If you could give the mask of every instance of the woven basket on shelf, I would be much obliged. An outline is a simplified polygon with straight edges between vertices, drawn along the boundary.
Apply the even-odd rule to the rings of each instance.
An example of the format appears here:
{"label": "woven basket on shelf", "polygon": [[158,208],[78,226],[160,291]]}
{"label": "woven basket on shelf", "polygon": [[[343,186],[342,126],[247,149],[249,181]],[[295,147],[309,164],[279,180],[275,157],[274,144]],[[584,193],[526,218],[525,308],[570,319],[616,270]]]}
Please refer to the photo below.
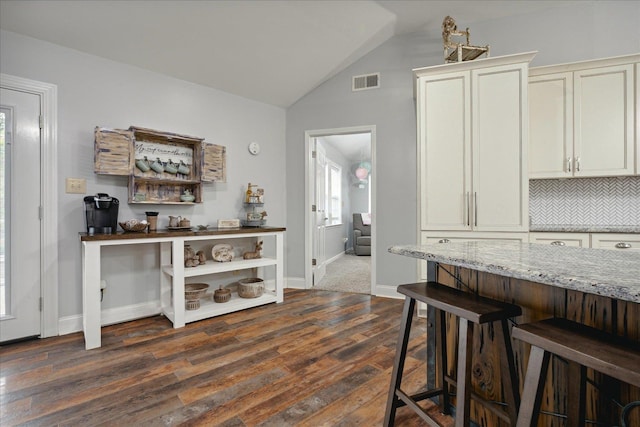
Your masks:
{"label": "woven basket on shelf", "polygon": [[121,226],[124,231],[133,232],[141,232],[146,230],[149,224],[145,221],[129,220],[130,221],[123,222],[119,222],[120,227]]}
{"label": "woven basket on shelf", "polygon": [[257,298],[261,296],[264,292],[265,287],[263,279],[257,278],[246,278],[238,281],[238,295],[243,298]]}
{"label": "woven basket on shelf", "polygon": [[231,298],[231,290],[229,289],[225,289],[221,285],[219,289],[214,291],[213,298],[216,303],[223,303],[228,302]]}

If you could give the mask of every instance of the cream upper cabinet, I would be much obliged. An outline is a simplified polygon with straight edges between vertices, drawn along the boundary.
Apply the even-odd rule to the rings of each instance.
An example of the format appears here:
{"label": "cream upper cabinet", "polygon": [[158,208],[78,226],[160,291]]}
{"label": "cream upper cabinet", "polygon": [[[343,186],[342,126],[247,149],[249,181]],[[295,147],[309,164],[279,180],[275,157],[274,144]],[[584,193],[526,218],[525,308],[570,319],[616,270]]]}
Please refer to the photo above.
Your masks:
{"label": "cream upper cabinet", "polygon": [[528,136],[528,107],[527,98],[528,64],[536,53],[528,53],[418,69],[414,71],[416,79],[419,169],[420,221],[421,230],[528,231],[528,176],[527,172]]}
{"label": "cream upper cabinet", "polygon": [[470,201],[471,181],[470,86],[470,73],[466,71],[433,76],[429,75],[422,77],[418,80],[418,99],[417,103],[420,170],[421,221],[422,229],[471,230],[469,205]]}
{"label": "cream upper cabinet", "polygon": [[566,177],[570,174],[570,163],[573,157],[573,72],[541,75],[529,77],[529,106],[530,122],[529,145],[529,177],[536,178]]}
{"label": "cream upper cabinet", "polygon": [[530,138],[530,156],[529,173],[531,178],[584,177],[633,175],[635,171],[635,152],[636,148],[635,133],[636,122],[635,117],[635,65],[640,59],[640,54],[624,57],[531,69],[529,82]]}

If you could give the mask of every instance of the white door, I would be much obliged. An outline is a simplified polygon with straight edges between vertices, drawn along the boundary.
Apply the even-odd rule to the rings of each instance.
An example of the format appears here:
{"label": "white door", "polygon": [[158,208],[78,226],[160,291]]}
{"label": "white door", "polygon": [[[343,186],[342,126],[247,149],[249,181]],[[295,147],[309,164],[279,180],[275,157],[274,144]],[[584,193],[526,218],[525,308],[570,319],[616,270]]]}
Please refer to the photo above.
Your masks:
{"label": "white door", "polygon": [[326,153],[323,147],[315,139],[314,144],[315,160],[314,165],[315,169],[314,202],[316,209],[313,213],[314,221],[313,256],[315,263],[313,266],[313,283],[316,284],[320,282],[326,273],[326,249],[325,236],[327,215],[326,210]]}
{"label": "white door", "polygon": [[41,293],[41,259],[40,190],[41,186],[40,169],[41,160],[40,147],[40,96],[2,88],[0,94],[0,120],[5,123],[0,132],[2,156],[0,177],[1,181],[0,224],[0,342],[41,335],[41,326],[40,297]]}

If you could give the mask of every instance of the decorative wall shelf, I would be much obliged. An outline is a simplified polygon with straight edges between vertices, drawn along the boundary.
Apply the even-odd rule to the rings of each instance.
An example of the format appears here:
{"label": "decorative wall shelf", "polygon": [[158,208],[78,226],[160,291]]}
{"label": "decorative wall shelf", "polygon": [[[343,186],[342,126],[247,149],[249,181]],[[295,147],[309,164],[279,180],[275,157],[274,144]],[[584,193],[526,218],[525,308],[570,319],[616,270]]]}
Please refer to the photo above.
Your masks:
{"label": "decorative wall shelf", "polygon": [[[129,203],[152,204],[190,204],[202,202],[202,182],[226,182],[226,147],[207,143],[201,138],[131,126],[128,130],[110,129],[95,127],[95,172],[99,174],[129,176]],[[194,202],[182,202],[179,197],[187,190],[194,196]]]}

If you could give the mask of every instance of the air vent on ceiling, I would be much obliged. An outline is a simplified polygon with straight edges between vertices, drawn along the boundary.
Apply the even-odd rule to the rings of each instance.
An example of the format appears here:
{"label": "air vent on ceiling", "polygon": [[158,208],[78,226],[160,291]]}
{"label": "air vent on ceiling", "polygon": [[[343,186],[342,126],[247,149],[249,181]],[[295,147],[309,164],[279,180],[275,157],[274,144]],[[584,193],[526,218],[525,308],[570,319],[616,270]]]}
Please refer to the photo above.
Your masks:
{"label": "air vent on ceiling", "polygon": [[372,89],[380,87],[380,73],[372,73],[372,74],[353,76],[352,81],[352,91],[356,91]]}

